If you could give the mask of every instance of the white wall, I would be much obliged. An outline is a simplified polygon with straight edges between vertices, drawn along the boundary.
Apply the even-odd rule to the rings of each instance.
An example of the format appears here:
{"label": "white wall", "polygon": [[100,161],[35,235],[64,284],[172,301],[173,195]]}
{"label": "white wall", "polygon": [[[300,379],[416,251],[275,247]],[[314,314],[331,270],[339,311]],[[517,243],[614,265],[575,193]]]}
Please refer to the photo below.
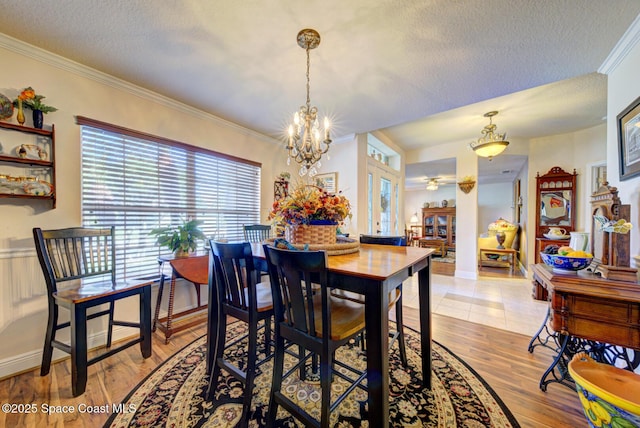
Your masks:
{"label": "white wall", "polygon": [[[39,365],[46,324],[47,310],[44,282],[33,246],[32,227],[41,227],[47,229],[81,225],[80,191],[80,127],[75,124],[75,116],[80,115],[244,158],[262,163],[262,190],[261,218],[265,220],[273,198],[273,181],[279,172],[287,168],[285,151],[279,149],[279,143],[258,134],[61,58],[0,35],[0,57],[4,66],[0,72],[0,92],[14,99],[22,88],[32,86],[37,92],[45,95],[47,104],[57,107],[59,111],[45,115],[45,126],[56,123],[56,152],[57,208],[52,210],[47,202],[0,198],[0,343],[11,344],[0,348],[0,377]],[[132,298],[117,306],[116,312],[121,318],[137,320],[137,302]],[[193,303],[191,287],[180,287],[176,310]],[[105,326],[96,320],[89,325],[89,336],[101,336]],[[132,334],[131,330],[117,331],[115,337]],[[26,125],[31,125],[29,115]]]}
{"label": "white wall", "polygon": [[500,218],[502,218],[514,224],[513,211],[512,207],[513,205],[514,185],[510,182],[504,183],[495,183],[478,185],[478,226],[480,234],[486,232],[489,224]]}
{"label": "white wall", "polygon": [[552,167],[557,166],[570,173],[575,169],[577,174],[576,210],[576,231],[590,231],[590,220],[586,208],[590,195],[591,184],[586,173],[588,165],[606,158],[606,124],[598,126],[572,133],[558,135],[532,140],[530,148],[528,192],[529,198],[528,203],[527,222],[530,226],[527,231],[527,240],[528,264],[533,263],[535,258],[536,184],[536,176],[546,174]]}
{"label": "white wall", "polygon": [[623,204],[631,204],[631,221],[634,226],[630,233],[630,253],[632,257],[640,253],[640,176],[622,182],[619,177],[619,147],[617,133],[617,116],[640,95],[640,79],[638,79],[638,71],[640,67],[640,39],[637,35],[640,31],[640,16],[630,28],[630,32],[635,30],[635,40],[626,40],[631,43],[626,46],[622,45],[617,47],[620,51],[613,50],[621,55],[619,63],[613,65],[608,73],[607,130],[606,137],[607,175],[610,185],[617,187],[619,191],[619,196]]}

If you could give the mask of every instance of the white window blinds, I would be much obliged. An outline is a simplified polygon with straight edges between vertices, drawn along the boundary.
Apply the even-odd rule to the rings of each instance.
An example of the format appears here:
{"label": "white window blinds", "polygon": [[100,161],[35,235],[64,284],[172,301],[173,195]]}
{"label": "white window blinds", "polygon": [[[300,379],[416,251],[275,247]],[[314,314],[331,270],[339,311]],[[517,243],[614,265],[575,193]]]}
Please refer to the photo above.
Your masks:
{"label": "white window blinds", "polygon": [[98,227],[114,225],[116,229],[116,246],[117,276],[121,279],[147,276],[158,272],[157,256],[170,254],[168,249],[158,247],[149,232],[154,228],[178,224],[187,219],[204,220],[202,228],[207,236],[224,237],[230,240],[243,240],[242,224],[259,223],[260,195],[260,164],[88,119],[77,117],[77,123],[81,125],[82,155],[82,222],[85,227]]}

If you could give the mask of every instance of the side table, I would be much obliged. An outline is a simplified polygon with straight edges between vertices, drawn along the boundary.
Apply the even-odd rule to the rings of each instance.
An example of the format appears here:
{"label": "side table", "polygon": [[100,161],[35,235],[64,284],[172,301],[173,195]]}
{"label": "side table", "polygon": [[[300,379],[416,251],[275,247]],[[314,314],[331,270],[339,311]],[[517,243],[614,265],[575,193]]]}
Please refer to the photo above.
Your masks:
{"label": "side table", "polygon": [[486,248],[481,248],[479,251],[479,267],[481,268],[487,264],[496,263],[492,260],[484,260],[483,255],[486,257],[488,254],[507,255],[507,261],[512,273],[516,272],[515,271],[515,266],[517,258],[517,250],[510,248],[501,249],[493,248],[494,249]]}
{"label": "side table", "polygon": [[[165,265],[169,265],[172,270],[170,285],[167,315],[159,319],[159,315],[166,275],[161,275],[152,330],[160,329],[165,334],[165,343],[168,343],[172,334],[201,323],[206,323],[207,319],[207,303],[202,304],[200,285],[208,285],[208,271],[209,255],[197,255],[186,257],[160,257],[158,260],[161,266],[161,271]],[[177,313],[173,313],[174,307],[175,288],[177,279],[183,279],[192,283],[195,287],[197,300],[197,306]],[[193,314],[193,316],[189,317],[186,316]]]}
{"label": "side table", "polygon": [[446,239],[426,238],[420,238],[418,241],[418,246],[424,248],[433,248],[437,250],[433,254],[439,253],[440,256],[445,257],[447,253],[446,244]]}

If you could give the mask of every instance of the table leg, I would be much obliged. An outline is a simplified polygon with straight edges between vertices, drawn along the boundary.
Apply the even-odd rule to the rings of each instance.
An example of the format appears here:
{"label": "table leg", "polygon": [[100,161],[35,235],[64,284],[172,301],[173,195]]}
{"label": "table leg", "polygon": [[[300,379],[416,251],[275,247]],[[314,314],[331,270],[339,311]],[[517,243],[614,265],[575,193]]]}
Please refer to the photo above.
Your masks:
{"label": "table leg", "polygon": [[369,427],[388,427],[389,411],[388,393],[389,389],[389,359],[388,339],[389,335],[388,318],[388,293],[383,283],[376,287],[370,287],[371,291],[365,297],[365,319],[367,334],[366,354],[367,358],[367,375],[369,415]]}
{"label": "table leg", "polygon": [[152,341],[151,334],[152,336],[151,317],[151,286],[149,285],[143,287],[142,292],[139,296],[140,302],[140,328],[142,337],[142,341],[140,342],[140,346],[143,358],[149,358],[152,354]]}
{"label": "table leg", "polygon": [[156,303],[155,312],[153,321],[152,330],[154,333],[156,330],[158,321],[162,298],[165,278],[161,271],[161,275],[159,285],[157,298]]}
{"label": "table leg", "polygon": [[431,280],[431,260],[429,259],[428,265],[418,272],[419,294],[421,345],[422,369],[423,384],[427,388],[431,389],[431,374],[432,370],[431,347],[431,320],[430,297],[431,292],[430,288]]}
{"label": "table leg", "polygon": [[176,278],[175,274],[171,277],[170,287],[169,298],[167,314],[166,322],[165,339],[165,344],[169,343],[170,336],[172,335],[172,330],[171,326],[172,322],[175,293]]}
{"label": "table leg", "polygon": [[214,284],[214,279],[210,275],[214,275],[213,260],[210,252],[209,271],[210,279],[208,285],[208,306],[206,352],[206,372],[208,375],[212,375],[215,356],[217,352],[218,333],[220,320],[221,311],[219,307],[219,302],[216,290]]}

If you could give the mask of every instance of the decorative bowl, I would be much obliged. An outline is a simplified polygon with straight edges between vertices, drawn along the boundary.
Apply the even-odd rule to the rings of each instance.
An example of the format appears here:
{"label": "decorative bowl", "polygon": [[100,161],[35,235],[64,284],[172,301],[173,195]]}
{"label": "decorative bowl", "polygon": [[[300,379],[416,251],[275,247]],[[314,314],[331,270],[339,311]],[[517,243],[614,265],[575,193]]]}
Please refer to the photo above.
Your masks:
{"label": "decorative bowl", "polygon": [[571,257],[552,254],[540,253],[541,258],[545,264],[552,267],[554,271],[564,273],[574,273],[588,267],[593,259],[592,257]]}
{"label": "decorative bowl", "polygon": [[640,375],[633,372],[595,361],[585,353],[577,353],[568,365],[569,372],[576,384],[576,390],[586,417],[591,427],[635,427],[640,426]]}

